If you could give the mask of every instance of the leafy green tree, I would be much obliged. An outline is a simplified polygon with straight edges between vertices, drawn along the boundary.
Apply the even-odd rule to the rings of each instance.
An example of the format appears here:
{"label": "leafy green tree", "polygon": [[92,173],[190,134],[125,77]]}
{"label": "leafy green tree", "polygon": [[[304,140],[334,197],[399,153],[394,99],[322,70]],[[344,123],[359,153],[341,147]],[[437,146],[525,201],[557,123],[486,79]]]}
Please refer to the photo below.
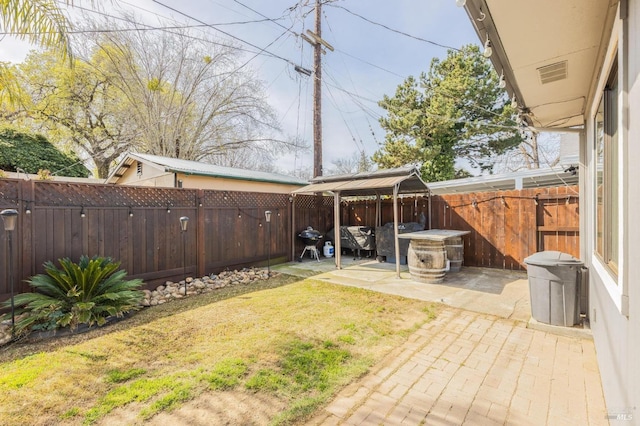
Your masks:
{"label": "leafy green tree", "polygon": [[77,58],[73,59],[73,68],[51,52],[32,52],[19,67],[21,85],[30,98],[24,102],[24,108],[27,115],[45,128],[50,138],[68,149],[82,153],[94,162],[97,177],[106,178],[111,165],[120,155],[131,147],[136,130],[124,96],[120,90],[112,84],[114,76],[102,70],[101,64],[104,59],[102,52],[98,51],[87,61]]}
{"label": "leafy green tree", "polygon": [[42,170],[49,170],[56,176],[88,177],[89,172],[75,154],[65,154],[61,152],[42,136],[25,133],[8,128],[0,129],[0,170],[11,171],[21,168],[26,172],[35,174]]}
{"label": "leafy green tree", "polygon": [[504,90],[499,87],[499,77],[476,45],[467,45],[458,50],[449,50],[446,59],[433,58],[428,74],[422,73],[418,79],[410,76],[398,87],[393,98],[385,95],[379,105],[387,111],[387,115],[380,119],[380,124],[387,132],[383,145],[373,156],[373,161],[383,168],[398,167],[411,164],[420,165],[423,178],[427,181],[438,181],[451,179],[462,173],[455,170],[455,160],[462,157],[483,170],[492,170],[492,156],[517,147],[522,140],[513,120],[514,111]]}

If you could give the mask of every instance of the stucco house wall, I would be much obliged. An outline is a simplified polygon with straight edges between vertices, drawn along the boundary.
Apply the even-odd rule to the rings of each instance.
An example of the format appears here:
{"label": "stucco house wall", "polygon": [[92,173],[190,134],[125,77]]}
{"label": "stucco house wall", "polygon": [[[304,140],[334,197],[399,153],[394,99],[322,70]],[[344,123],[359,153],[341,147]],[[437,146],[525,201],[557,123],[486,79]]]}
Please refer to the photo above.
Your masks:
{"label": "stucco house wall", "polygon": [[204,189],[234,191],[254,192],[271,193],[290,193],[291,191],[300,187],[299,185],[290,185],[266,182],[236,180],[213,177],[177,174],[177,179],[182,181],[182,188]]}
{"label": "stucco house wall", "polygon": [[129,168],[118,181],[118,185],[148,186],[153,187],[174,187],[175,183],[174,173],[166,172],[162,169],[143,164],[142,169],[142,173],[138,175],[136,167]]}
{"label": "stucco house wall", "polygon": [[[640,405],[640,366],[638,362],[640,351],[640,224],[636,214],[640,206],[640,169],[636,166],[640,156],[640,128],[638,121],[631,117],[640,117],[640,64],[637,53],[640,48],[640,0],[631,0],[627,3],[628,15],[619,3],[614,25],[608,36],[604,38],[606,48],[594,86],[594,93],[588,103],[582,150],[582,169],[586,172],[582,190],[584,201],[581,211],[585,215],[580,234],[589,236],[584,239],[583,258],[589,268],[589,319],[594,338],[605,397],[610,416],[619,416],[633,424],[640,424],[640,415],[637,410]],[[596,182],[595,117],[599,102],[617,52],[618,58],[618,124],[619,150],[618,154],[619,208],[618,221],[620,225],[618,249],[620,254],[617,277],[610,272],[596,253]]]}

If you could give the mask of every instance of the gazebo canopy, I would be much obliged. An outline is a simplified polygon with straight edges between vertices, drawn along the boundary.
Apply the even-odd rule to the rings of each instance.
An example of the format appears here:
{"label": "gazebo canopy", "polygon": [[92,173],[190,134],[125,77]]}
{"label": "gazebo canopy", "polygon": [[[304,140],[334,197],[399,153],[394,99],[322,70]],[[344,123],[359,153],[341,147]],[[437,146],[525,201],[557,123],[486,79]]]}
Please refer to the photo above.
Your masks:
{"label": "gazebo canopy", "polygon": [[372,172],[326,176],[320,176],[313,179],[309,185],[292,191],[293,195],[324,193],[328,192],[334,195],[334,221],[335,259],[337,268],[341,268],[340,203],[341,197],[360,196],[377,196],[376,215],[376,222],[380,221],[380,196],[390,194],[393,198],[395,251],[396,265],[396,272],[398,279],[400,275],[400,254],[398,238],[398,208],[397,199],[399,194],[412,194],[429,192],[429,188],[421,178],[418,169],[414,166],[382,170]]}
{"label": "gazebo canopy", "polygon": [[342,197],[356,196],[393,195],[397,186],[397,194],[410,194],[428,192],[429,190],[426,184],[421,178],[417,168],[412,166],[398,168],[359,173],[328,176],[320,176],[312,179],[310,184],[301,188],[294,190],[292,194],[309,194],[326,192],[339,193]]}

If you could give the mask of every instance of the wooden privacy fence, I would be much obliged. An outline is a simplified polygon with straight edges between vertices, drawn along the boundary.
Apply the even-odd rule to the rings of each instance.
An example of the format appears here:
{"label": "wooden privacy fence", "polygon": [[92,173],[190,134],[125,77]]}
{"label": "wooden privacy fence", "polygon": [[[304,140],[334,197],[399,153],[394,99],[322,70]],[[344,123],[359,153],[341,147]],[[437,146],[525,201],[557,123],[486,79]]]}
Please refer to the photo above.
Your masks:
{"label": "wooden privacy fence", "polygon": [[[535,252],[545,250],[557,250],[580,257],[579,232],[579,198],[577,186],[567,186],[506,191],[441,195],[433,196],[431,200],[431,228],[467,230],[471,233],[463,237],[464,245],[464,265],[477,266],[514,270],[525,269],[524,259]],[[366,226],[375,226],[375,200],[359,200],[342,207],[342,223]],[[419,222],[421,213],[425,215],[429,226],[429,197],[402,198],[399,204],[400,222]],[[391,200],[382,200],[382,224],[393,221],[393,206]]]}
{"label": "wooden privacy fence", "polygon": [[580,257],[579,232],[579,198],[577,185],[564,187],[542,188],[482,193],[438,196],[432,200],[432,226],[436,228],[470,230],[470,234],[464,237],[464,264],[470,266],[478,266],[508,269],[525,269],[524,258],[536,252],[546,250],[556,250]]}
{"label": "wooden privacy fence", "polygon": [[[333,197],[217,191],[169,188],[156,188],[0,179],[0,209],[14,208],[19,211],[17,227],[13,235],[13,259],[8,259],[5,230],[0,226],[0,300],[9,299],[8,261],[13,263],[15,293],[30,290],[23,280],[43,271],[42,263],[67,257],[77,261],[82,254],[109,256],[119,261],[130,276],[144,279],[148,288],[168,280],[178,280],[190,275],[201,275],[252,265],[266,266],[269,252],[273,263],[291,260],[302,252],[303,242],[295,236],[309,225],[325,234],[333,227]],[[579,256],[579,219],[577,186],[436,196],[401,199],[398,205],[400,222],[419,222],[422,218],[433,228],[469,230],[470,234],[464,237],[464,265],[511,269],[524,269],[524,258],[539,250],[558,250]],[[375,226],[376,200],[343,201],[341,223],[352,225]],[[393,222],[393,205],[391,200],[382,200],[382,223]],[[182,235],[179,222],[181,216],[189,217],[188,230]],[[271,223],[266,225],[264,213],[272,210]]]}
{"label": "wooden privacy fence", "polygon": [[[201,275],[252,265],[267,265],[269,249],[273,263],[291,259],[292,223],[292,198],[287,194],[271,194],[164,188],[156,188],[0,179],[0,209],[18,209],[18,223],[13,235],[13,259],[8,259],[4,229],[0,226],[0,300],[8,300],[10,291],[7,273],[8,261],[13,263],[15,293],[30,290],[24,280],[35,274],[44,272],[43,263],[65,257],[77,261],[81,255],[96,255],[109,256],[119,261],[131,277],[144,279],[148,288],[168,280],[178,280],[190,275]],[[296,199],[298,220],[326,232],[333,224],[326,212],[332,212],[332,201],[318,200],[314,197],[303,196]],[[182,215],[189,218],[187,231],[182,235],[179,219]],[[271,223],[267,226],[264,213],[272,210]]]}
{"label": "wooden privacy fence", "polygon": [[[344,202],[341,211],[341,223],[347,225],[375,226],[376,200],[355,200],[357,201]],[[429,201],[428,196],[420,197],[404,197],[398,200],[398,212],[399,222],[420,222],[422,214],[428,225],[429,211]],[[393,222],[393,200],[390,198],[381,200],[381,224]]]}

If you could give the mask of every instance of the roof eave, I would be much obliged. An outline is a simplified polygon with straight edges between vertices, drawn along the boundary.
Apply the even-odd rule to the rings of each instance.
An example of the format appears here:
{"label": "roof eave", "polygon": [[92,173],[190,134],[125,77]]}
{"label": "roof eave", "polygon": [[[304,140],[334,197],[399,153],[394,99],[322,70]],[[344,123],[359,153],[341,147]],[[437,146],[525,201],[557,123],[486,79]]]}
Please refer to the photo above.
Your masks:
{"label": "roof eave", "polygon": [[[488,38],[491,42],[493,53],[489,59],[493,65],[495,70],[501,70],[504,74],[505,81],[506,85],[505,89],[510,97],[514,96],[521,101],[521,108],[527,109],[522,92],[518,86],[511,66],[491,15],[489,8],[484,0],[479,0],[478,3],[470,1],[466,2],[464,7],[479,38],[482,43]],[[528,125],[532,125],[528,118],[524,117],[528,121]]]}
{"label": "roof eave", "polygon": [[306,185],[305,183],[288,181],[281,181],[273,179],[264,179],[252,177],[243,177],[212,173],[189,171],[173,168],[165,167],[165,172],[178,173],[188,176],[197,176],[210,177],[243,181],[248,181],[266,183],[280,184],[285,185],[293,185],[302,186]]}

